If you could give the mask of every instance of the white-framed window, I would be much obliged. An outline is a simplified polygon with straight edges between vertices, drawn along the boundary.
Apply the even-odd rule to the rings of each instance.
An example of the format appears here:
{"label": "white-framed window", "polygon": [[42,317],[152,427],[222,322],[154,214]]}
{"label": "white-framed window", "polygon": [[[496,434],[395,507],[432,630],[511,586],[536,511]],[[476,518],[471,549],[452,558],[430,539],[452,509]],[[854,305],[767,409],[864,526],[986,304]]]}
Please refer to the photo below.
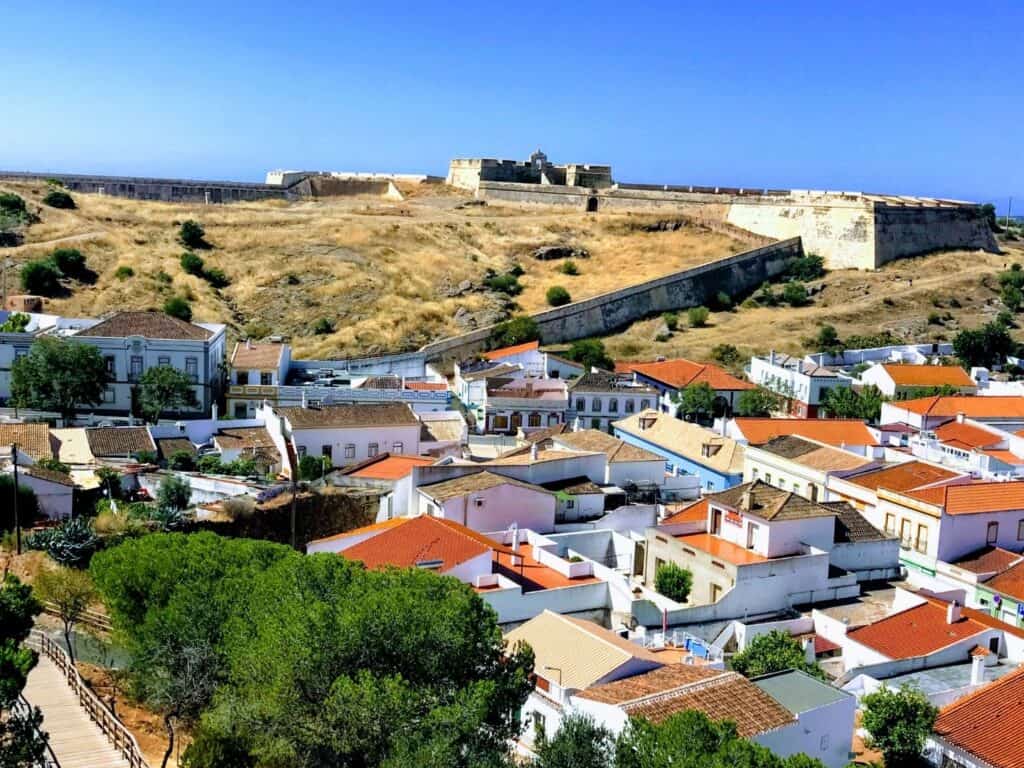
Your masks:
{"label": "white-framed window", "polygon": [[397,454],[401,454],[404,449],[404,443],[399,441],[392,444],[392,452]]}
{"label": "white-framed window", "polygon": [[896,519],[895,515],[891,513],[887,513],[885,517],[885,533],[889,535],[895,535],[896,531]]}
{"label": "white-framed window", "polygon": [[995,544],[998,538],[998,529],[999,527],[998,522],[992,522],[988,523],[986,535],[986,544],[990,545]]}
{"label": "white-framed window", "polygon": [[602,404],[600,398],[592,398],[592,411],[599,414],[602,410]]}
{"label": "white-framed window", "polygon": [[198,382],[198,359],[195,357],[187,357],[185,361],[185,373],[191,378],[193,382]]}
{"label": "white-framed window", "polygon": [[103,390],[102,397],[102,403],[107,404],[111,404],[116,402],[116,389],[109,387]]}
{"label": "white-framed window", "polygon": [[369,457],[373,457],[379,454],[379,447],[378,443],[374,442],[375,443],[369,443],[367,452]]}
{"label": "white-framed window", "polygon": [[618,413],[618,398],[610,398],[609,403],[609,413]]}
{"label": "white-framed window", "polygon": [[578,412],[586,411],[586,403],[585,398],[577,398],[575,407]]}
{"label": "white-framed window", "polygon": [[129,381],[135,382],[139,380],[143,372],[143,356],[131,356],[130,360]]}
{"label": "white-framed window", "polygon": [[355,444],[346,444],[344,447],[344,457],[350,459],[355,457]]}
{"label": "white-framed window", "polygon": [[635,410],[635,403],[633,399],[624,399],[624,412],[628,414],[632,414]]}
{"label": "white-framed window", "polygon": [[923,524],[918,524],[917,529],[917,534],[915,542],[915,549],[919,552],[924,553],[927,551],[928,543],[928,526]]}
{"label": "white-framed window", "polygon": [[267,372],[265,371],[260,373],[260,384],[264,386],[268,386],[273,384],[273,376],[272,372]]}
{"label": "white-framed window", "polygon": [[158,366],[166,367],[170,367],[171,363],[171,360],[170,356],[158,356]]}

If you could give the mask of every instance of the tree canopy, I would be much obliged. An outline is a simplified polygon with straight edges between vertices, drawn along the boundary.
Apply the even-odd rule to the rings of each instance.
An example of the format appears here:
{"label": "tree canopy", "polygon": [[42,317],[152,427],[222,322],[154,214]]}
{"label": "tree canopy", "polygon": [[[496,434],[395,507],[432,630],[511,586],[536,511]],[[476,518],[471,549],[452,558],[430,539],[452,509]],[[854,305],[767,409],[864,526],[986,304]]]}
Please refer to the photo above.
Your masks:
{"label": "tree canopy", "polygon": [[661,594],[676,602],[683,603],[687,600],[691,590],[693,581],[692,573],[675,563],[667,562],[657,568],[655,574],[655,589]]}
{"label": "tree canopy", "polygon": [[834,387],[829,389],[822,399],[822,407],[829,418],[858,418],[874,422],[880,418],[881,408],[885,398],[877,387],[873,385],[864,386],[859,393],[848,387]]}
{"label": "tree canopy", "polygon": [[964,368],[983,367],[990,368],[1003,362],[1007,356],[1015,351],[1015,345],[1006,326],[998,322],[990,322],[978,328],[961,330],[954,338],[953,343],[954,351]]}
{"label": "tree canopy", "polygon": [[709,415],[713,412],[715,396],[715,392],[708,383],[703,382],[684,387],[672,396],[673,401],[677,403],[682,414],[687,417],[698,418]]}
{"label": "tree canopy", "polygon": [[11,381],[12,397],[20,406],[58,412],[66,422],[72,419],[81,406],[95,406],[101,403],[109,377],[105,362],[98,348],[84,343],[52,337],[42,337],[34,342],[28,354],[16,359],[12,366]]}
{"label": "tree canopy", "polygon": [[573,342],[564,354],[565,357],[581,364],[588,371],[593,367],[611,371],[614,367],[614,362],[607,352],[603,342],[599,339],[581,339]]}
{"label": "tree canopy", "polygon": [[0,764],[6,768],[32,768],[40,764],[45,751],[45,742],[37,735],[42,723],[41,711],[35,706],[26,712],[14,712],[13,708],[26,684],[28,674],[37,662],[36,654],[22,644],[31,629],[35,618],[42,610],[40,603],[33,597],[31,587],[22,583],[13,574],[6,574],[0,584]]}
{"label": "tree canopy", "polygon": [[862,724],[871,736],[872,745],[882,751],[887,768],[906,768],[917,765],[926,741],[934,725],[938,711],[920,690],[905,685],[897,690],[885,687],[865,696],[862,701],[863,711]]}
{"label": "tree canopy", "polygon": [[738,415],[748,417],[765,417],[778,410],[782,407],[783,401],[779,395],[761,386],[754,389],[744,391],[738,398],[736,411]]}
{"label": "tree canopy", "polygon": [[199,405],[194,390],[195,384],[190,375],[170,366],[162,365],[149,368],[139,378],[138,385],[137,404],[144,417],[151,423],[157,423],[161,415],[167,411],[179,412],[188,408],[195,408]]}
{"label": "tree canopy", "polygon": [[532,768],[608,768],[613,765],[615,741],[611,733],[588,716],[572,714],[563,719],[557,732],[551,739],[542,741],[537,747],[538,758]]}
{"label": "tree canopy", "polygon": [[511,346],[541,339],[538,323],[531,317],[526,315],[519,315],[496,325],[493,330],[491,340],[494,347],[500,347]]}
{"label": "tree canopy", "polygon": [[732,669],[747,677],[753,677],[791,669],[797,669],[822,679],[826,676],[818,664],[807,662],[801,645],[786,632],[774,630],[766,634],[759,635],[752,640],[745,649],[732,657],[731,664]]}

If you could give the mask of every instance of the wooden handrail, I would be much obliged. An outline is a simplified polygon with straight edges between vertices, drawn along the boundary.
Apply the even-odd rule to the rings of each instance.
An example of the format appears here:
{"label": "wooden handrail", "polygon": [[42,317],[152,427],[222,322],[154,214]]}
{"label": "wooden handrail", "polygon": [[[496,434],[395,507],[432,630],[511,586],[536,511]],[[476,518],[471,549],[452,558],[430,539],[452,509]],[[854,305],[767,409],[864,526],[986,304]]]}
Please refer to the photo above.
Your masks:
{"label": "wooden handrail", "polygon": [[[59,762],[53,750],[48,737],[46,733],[34,727],[37,736],[44,742],[47,754],[43,757],[43,762],[39,764],[39,768],[60,768]],[[28,717],[32,714],[33,706],[25,699],[24,695],[19,695],[19,697],[14,703],[13,712]]]}
{"label": "wooden handrail", "polygon": [[71,690],[77,695],[80,705],[97,725],[115,748],[129,764],[130,768],[149,768],[134,736],[130,731],[87,685],[63,648],[40,631],[34,630],[30,641],[58,667],[65,677]]}

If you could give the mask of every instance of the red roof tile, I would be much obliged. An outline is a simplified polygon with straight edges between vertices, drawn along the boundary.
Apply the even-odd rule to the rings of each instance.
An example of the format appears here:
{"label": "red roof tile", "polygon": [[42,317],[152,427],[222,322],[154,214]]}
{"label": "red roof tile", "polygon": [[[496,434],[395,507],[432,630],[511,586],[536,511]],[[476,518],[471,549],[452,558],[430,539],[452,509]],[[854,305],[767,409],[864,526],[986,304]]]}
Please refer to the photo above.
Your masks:
{"label": "red roof tile", "polygon": [[699,363],[684,359],[675,359],[656,362],[630,364],[630,370],[673,388],[682,388],[692,384],[706,383],[716,390],[747,390],[756,388],[754,384],[736,377],[716,365]]}
{"label": "red roof tile", "polygon": [[758,446],[766,443],[778,437],[793,435],[838,447],[843,445],[852,446],[876,445],[878,442],[862,420],[854,419],[793,419],[746,417],[737,417],[734,424],[751,445]]}
{"label": "red roof tile", "polygon": [[939,387],[947,385],[957,387],[973,387],[977,386],[964,369],[958,366],[924,365],[892,364],[883,364],[882,368],[897,386],[930,387]]}
{"label": "red roof tile", "polygon": [[340,552],[347,559],[362,561],[366,567],[371,569],[389,566],[412,567],[428,562],[439,561],[438,572],[443,573],[460,564],[486,553],[501,545],[458,524],[428,516],[421,516],[409,519],[404,524],[385,528],[374,536]]}
{"label": "red roof tile", "polygon": [[348,476],[367,479],[384,480],[397,480],[410,473],[414,466],[427,466],[434,463],[435,459],[426,457],[391,454],[383,454],[381,458],[372,459],[345,472]]}
{"label": "red roof tile", "polygon": [[985,588],[1006,595],[1019,601],[1024,601],[1024,562],[1021,562],[998,574],[985,583]]}
{"label": "red roof tile", "polygon": [[865,473],[848,479],[851,483],[876,491],[881,488],[902,492],[943,481],[950,480],[959,476],[955,472],[918,461],[911,461]]}
{"label": "red roof tile", "polygon": [[599,579],[593,576],[571,578],[533,559],[528,553],[529,547],[521,543],[518,553],[513,553],[506,548],[494,551],[492,571],[518,584],[524,593],[597,583]]}
{"label": "red roof tile", "polygon": [[1024,555],[1016,553],[995,546],[987,546],[966,555],[952,564],[958,568],[977,574],[992,573],[1000,573],[1024,558]]}
{"label": "red roof tile", "polygon": [[539,349],[539,341],[532,341],[521,344],[502,348],[484,353],[484,357],[489,360],[496,360],[533,350]]}
{"label": "red roof tile", "polygon": [[935,396],[901,401],[891,404],[897,408],[902,408],[919,415],[954,418],[958,413],[964,413],[967,418],[1017,418],[1024,417],[1024,396],[982,396],[956,395],[954,396]]}
{"label": "red roof tile", "polygon": [[678,509],[670,515],[663,519],[661,525],[667,525],[688,522],[702,522],[707,521],[709,509],[708,504],[708,499],[704,498]]}
{"label": "red roof tile", "polygon": [[968,448],[977,448],[991,446],[999,443],[1003,440],[999,435],[977,426],[956,421],[950,421],[934,430],[938,440],[944,443],[957,443]]}
{"label": "red roof tile", "polygon": [[909,491],[904,495],[944,509],[946,513],[951,515],[1020,510],[1024,510],[1024,482],[1012,481],[1010,482],[983,482],[955,485],[949,485]]}
{"label": "red roof tile", "polygon": [[879,621],[848,633],[848,638],[868,647],[892,659],[904,659],[927,655],[984,631],[985,626],[962,613],[960,619],[952,624],[948,623],[946,607],[940,601],[924,603],[891,615]]}
{"label": "red roof tile", "polygon": [[448,387],[445,382],[433,382],[407,381],[405,385],[406,390],[427,391],[445,391]]}
{"label": "red roof tile", "polygon": [[942,709],[934,727],[934,732],[948,742],[998,768],[1024,768],[1024,666],[1015,671]]}

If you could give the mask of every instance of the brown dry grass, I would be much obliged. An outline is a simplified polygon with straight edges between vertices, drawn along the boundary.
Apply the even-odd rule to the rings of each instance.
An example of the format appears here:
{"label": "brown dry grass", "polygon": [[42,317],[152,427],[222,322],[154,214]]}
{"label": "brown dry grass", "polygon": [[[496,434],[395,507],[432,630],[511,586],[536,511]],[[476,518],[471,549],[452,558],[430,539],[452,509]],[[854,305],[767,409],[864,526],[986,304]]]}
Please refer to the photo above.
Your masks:
{"label": "brown dry grass", "polygon": [[[735,344],[745,357],[771,349],[803,354],[802,339],[815,335],[820,324],[832,324],[842,338],[855,334],[874,334],[889,330],[900,338],[922,342],[951,340],[959,328],[974,327],[993,318],[1001,308],[996,274],[1014,261],[1024,261],[1024,249],[1006,247],[1004,255],[979,252],[948,252],[892,262],[873,272],[834,271],[809,286],[820,290],[809,307],[758,308],[712,313],[707,328],[686,328],[686,313],[680,311],[680,330],[665,342],[654,341],[661,318],[646,319],[605,340],[609,352],[619,360],[651,359],[659,355],[707,360],[716,344]],[[928,319],[933,312],[942,316],[942,324],[929,324]]]}
{"label": "brown dry grass", "polygon": [[[59,211],[39,205],[45,184],[2,184],[21,195],[40,210],[41,221],[28,228],[25,246],[7,251],[17,263],[46,254],[59,241],[80,248],[99,277],[94,286],[75,286],[71,296],[47,303],[52,311],[68,315],[96,315],[117,308],[158,308],[172,294],[188,297],[197,320],[227,322],[236,333],[258,324],[268,331],[290,336],[297,355],[331,357],[415,348],[433,339],[463,330],[452,319],[460,306],[471,312],[496,308],[498,301],[481,292],[448,298],[438,289],[467,280],[479,283],[486,269],[502,272],[518,261],[526,270],[517,302],[525,312],[544,309],[546,288],[561,283],[577,300],[743,250],[743,246],[728,237],[697,229],[645,234],[630,225],[644,219],[624,214],[595,216],[559,210],[486,207],[455,208],[466,197],[433,184],[400,203],[370,197],[288,203],[272,201],[215,206],[158,203],[76,194],[77,211]],[[190,218],[201,221],[214,248],[201,253],[208,266],[221,268],[233,283],[221,292],[182,270],[178,261],[183,249],[175,240],[179,223]],[[593,256],[579,262],[580,276],[558,274],[556,263],[534,261],[528,254],[536,246],[565,242],[586,248]],[[336,326],[334,334],[312,336],[311,325],[324,316]],[[122,282],[113,276],[118,266],[131,266],[136,275]],[[157,278],[161,271],[172,277],[170,285]]]}

